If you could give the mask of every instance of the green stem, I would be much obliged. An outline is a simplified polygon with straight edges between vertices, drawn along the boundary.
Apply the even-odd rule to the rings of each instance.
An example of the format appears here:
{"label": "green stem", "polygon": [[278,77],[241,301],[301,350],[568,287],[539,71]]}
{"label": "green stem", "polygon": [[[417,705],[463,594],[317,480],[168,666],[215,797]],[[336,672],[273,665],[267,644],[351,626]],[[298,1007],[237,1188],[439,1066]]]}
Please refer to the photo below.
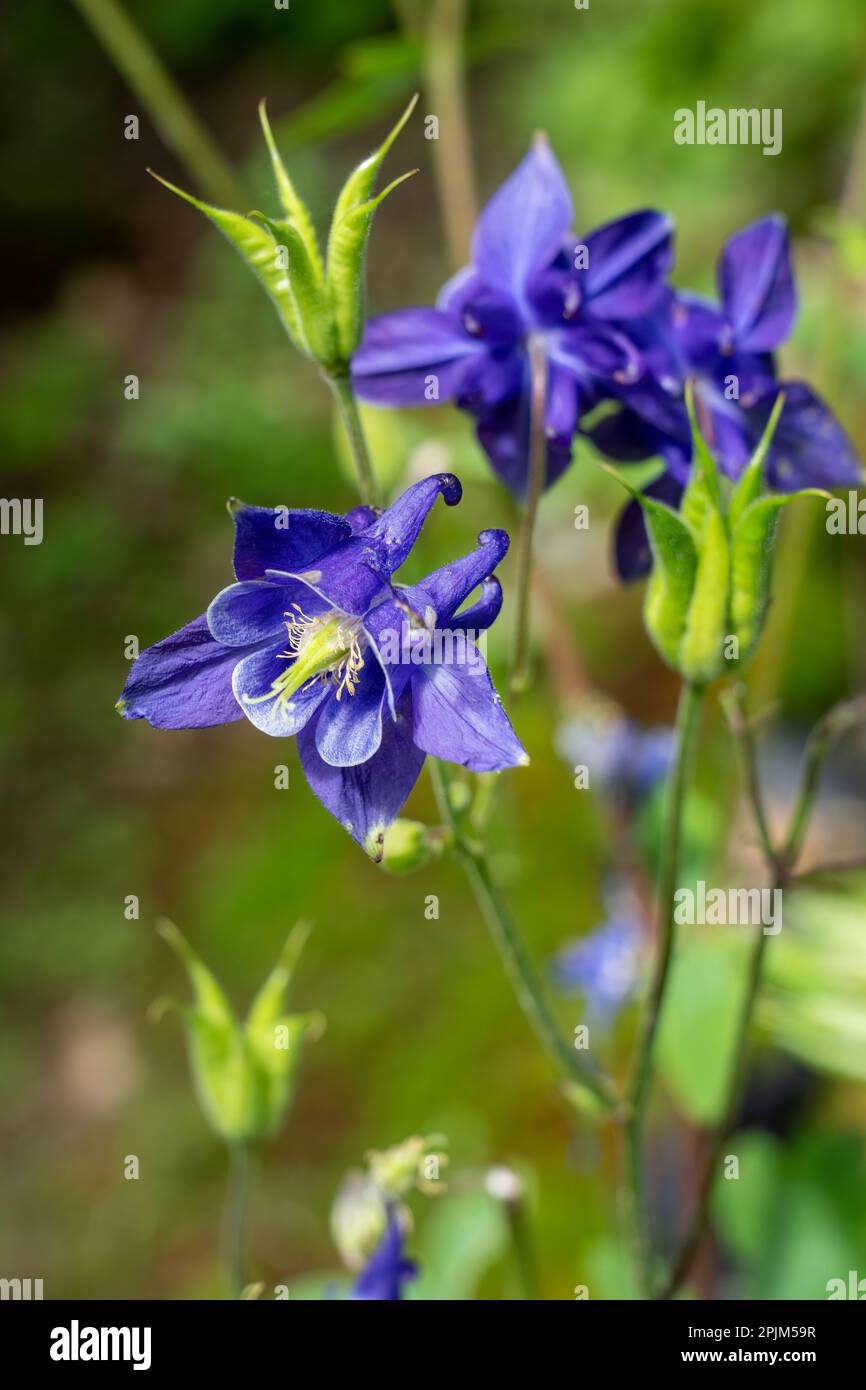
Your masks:
{"label": "green stem", "polygon": [[349,374],[325,376],[338,404],[347,439],[357,474],[360,494],[363,502],[369,505],[380,505],[378,487],[367,446],[356,398]]}
{"label": "green stem", "polygon": [[118,0],[73,0],[106,52],[144,107],[166,145],[190,173],[205,196],[225,207],[243,206],[244,196],[233,172],[163,65],[158,55],[127,14]]}
{"label": "green stem", "polygon": [[517,545],[516,612],[515,632],[509,688],[512,695],[521,693],[528,681],[528,655],[529,615],[534,535],[538,506],[544,484],[547,448],[545,421],[547,386],[547,359],[544,345],[538,338],[531,338],[529,346],[531,386],[530,451],[526,496]]}
{"label": "green stem", "polygon": [[245,1286],[244,1269],[244,1236],[249,1194],[249,1178],[250,1160],[248,1147],[242,1143],[230,1143],[229,1148],[229,1172],[223,1224],[223,1255],[228,1295],[230,1299],[239,1299]]}
{"label": "green stem", "polygon": [[463,42],[466,14],[466,0],[433,0],[424,37],[424,79],[432,110],[440,118],[440,138],[432,142],[434,169],[452,266],[457,270],[469,260],[471,236],[476,217],[476,195],[470,146],[463,71]]}
{"label": "green stem", "polygon": [[673,952],[674,938],[673,904],[677,885],[684,802],[698,733],[704,688],[687,683],[683,685],[677,713],[675,754],[667,788],[659,874],[658,905],[660,928],[655,968],[639,1034],[627,1125],[627,1141],[635,1242],[635,1256],[639,1278],[645,1291],[650,1289],[650,1255],[646,1219],[644,1156],[644,1132],[652,1072],[653,1056]]}
{"label": "green stem", "polygon": [[590,1093],[606,1108],[613,1109],[617,1101],[606,1077],[587,1066],[562,1034],[545,998],[539,977],[505,901],[493,882],[484,848],[478,841],[468,836],[451,808],[443,765],[432,756],[428,761],[440,811],[454,837],[455,850],[524,1014],[544,1047],[568,1078]]}
{"label": "green stem", "polygon": [[783,864],[791,869],[799,856],[813,806],[824,761],[833,745],[848,732],[866,721],[866,695],[839,704],[825,714],[814,726],[807,743],[800,789],[783,855]]}

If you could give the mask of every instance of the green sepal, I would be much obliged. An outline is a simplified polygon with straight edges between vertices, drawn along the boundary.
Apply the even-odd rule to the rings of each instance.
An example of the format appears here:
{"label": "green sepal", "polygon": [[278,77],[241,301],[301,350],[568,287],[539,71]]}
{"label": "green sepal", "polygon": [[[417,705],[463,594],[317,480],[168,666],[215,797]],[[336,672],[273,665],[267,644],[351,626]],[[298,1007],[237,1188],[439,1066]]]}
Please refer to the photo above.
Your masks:
{"label": "green sepal", "polygon": [[694,398],[694,385],[690,378],[685,387],[685,400],[691,428],[692,462],[689,480],[680,503],[680,513],[691,527],[698,542],[709,510],[722,511],[722,495],[721,482],[715,460],[700,431]]}
{"label": "green sepal", "polygon": [[691,601],[689,605],[685,629],[680,646],[677,666],[684,678],[694,684],[703,685],[716,678],[724,668],[723,647],[727,624],[730,558],[727,530],[721,513],[710,503],[707,508],[700,538],[697,544],[697,564]]}
{"label": "green sepal", "polygon": [[733,529],[731,540],[731,585],[730,610],[731,632],[738,640],[740,665],[745,663],[753,653],[763,631],[770,600],[772,557],[780,512],[783,507],[796,500],[808,497],[827,498],[830,494],[821,489],[804,489],[797,492],[762,497],[748,505]]}
{"label": "green sepal", "polygon": [[326,277],[334,319],[336,323],[338,346],[344,362],[348,362],[360,342],[364,313],[364,268],[366,245],[375,209],[387,195],[411,174],[406,174],[395,180],[379,196],[373,197],[373,187],[380,168],[389,149],[408,120],[418,100],[416,93],[398,121],[377,150],[357,167],[344,184],[335,206],[328,239]]}
{"label": "green sepal", "polygon": [[784,393],[780,392],[775,401],[765,429],[755,450],[733,491],[730,502],[728,515],[730,529],[733,530],[748,507],[758,499],[761,494],[764,480],[764,468],[766,459],[785,401]]}
{"label": "green sepal", "polygon": [[606,468],[641,506],[654,561],[645,596],[644,617],[647,630],[662,658],[675,669],[679,669],[679,652],[686,625],[698,562],[697,550],[692,529],[682,516],[664,504],[631,487],[614,469]]}
{"label": "green sepal", "polygon": [[[301,321],[297,298],[286,270],[279,265],[273,235],[267,228],[243,215],[213,206],[197,198],[150,171],[160,183],[203,213],[236,249],[270,297],[291,340],[299,350],[309,354]],[[300,235],[295,233],[298,242],[303,245]]]}
{"label": "green sepal", "polygon": [[272,219],[257,210],[249,213],[249,218],[263,224],[273,239],[273,255],[284,245],[287,253],[288,269],[280,268],[296,309],[300,345],[305,353],[327,369],[333,369],[339,358],[336,333],[327,292],[319,270],[310,256],[306,241],[296,226],[289,219]]}
{"label": "green sepal", "polygon": [[259,105],[260,122],[270,156],[280,201],[287,220],[296,228],[304,243],[311,264],[320,283],[324,283],[324,267],[317,237],[309,210],[295,189],[277,148],[267,114],[265,99]]}

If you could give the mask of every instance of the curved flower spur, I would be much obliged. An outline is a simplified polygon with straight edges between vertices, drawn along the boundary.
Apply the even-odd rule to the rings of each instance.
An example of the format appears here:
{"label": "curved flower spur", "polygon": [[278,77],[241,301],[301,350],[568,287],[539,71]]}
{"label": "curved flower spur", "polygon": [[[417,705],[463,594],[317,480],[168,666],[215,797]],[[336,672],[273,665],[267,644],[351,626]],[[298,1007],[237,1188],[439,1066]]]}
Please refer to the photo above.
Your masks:
{"label": "curved flower spur", "polygon": [[[529,761],[505,714],[473,637],[490,627],[501,607],[501,588],[492,573],[509,548],[505,531],[482,531],[476,551],[428,575],[419,585],[397,589],[390,578],[407,558],[438,495],[450,506],[460,501],[462,488],[453,474],[439,474],[416,483],[381,514],[362,506],[342,517],[331,513],[230,504],[235,526],[234,568],[237,580],[216,596],[205,614],[142,653],[133,666],[117,708],[126,719],[143,718],[156,728],[201,728],[247,718],[262,731],[276,737],[297,736],[302,767],[313,792],[375,861],[381,860],[385,831],[398,815],[419,774],[427,753],[478,771],[497,771]],[[481,596],[470,609],[458,610],[480,584]]]}

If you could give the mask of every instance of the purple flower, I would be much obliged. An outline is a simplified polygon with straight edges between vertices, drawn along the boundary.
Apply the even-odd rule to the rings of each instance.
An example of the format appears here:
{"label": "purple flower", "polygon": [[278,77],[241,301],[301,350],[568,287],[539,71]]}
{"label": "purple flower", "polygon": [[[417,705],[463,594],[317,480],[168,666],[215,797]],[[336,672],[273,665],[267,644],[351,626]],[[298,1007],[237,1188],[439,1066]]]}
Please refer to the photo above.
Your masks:
{"label": "purple flower", "polygon": [[[625,407],[587,432],[601,451],[624,463],[661,455],[668,472],[647,491],[675,506],[690,472],[692,440],[683,396],[687,377],[695,380],[695,397],[702,425],[723,472],[732,479],[738,478],[761,436],[779,389],[785,391],[785,403],[766,463],[769,485],[779,491],[793,491],[806,486],[845,487],[860,482],[860,469],[852,443],[828,407],[804,381],[778,382],[773,354],[791,332],[797,307],[787,228],[780,217],[771,216],[749,225],[728,240],[718,263],[718,303],[668,290],[651,317],[629,329],[646,367],[640,382],[611,389]],[[649,569],[650,556],[639,503],[631,502],[622,514],[616,542],[617,567],[624,578],[635,578]]]}
{"label": "purple flower", "polygon": [[[141,654],[133,666],[117,708],[127,719],[144,718],[156,728],[199,728],[247,717],[260,730],[276,737],[297,736],[301,763],[313,792],[375,860],[380,859],[385,830],[399,814],[428,753],[479,771],[494,771],[529,761],[500,704],[473,635],[489,628],[501,608],[501,588],[492,573],[509,548],[504,531],[482,531],[476,550],[428,576],[420,585],[396,588],[390,578],[405,561],[437,496],[451,506],[460,500],[461,486],[452,474],[440,474],[415,484],[381,515],[362,507],[343,517],[323,512],[234,505],[236,582],[217,595],[204,615]],[[482,594],[471,608],[457,611],[479,584]]]}
{"label": "purple flower", "polygon": [[641,971],[641,933],[636,917],[627,907],[615,909],[614,914],[584,937],[560,951],[554,958],[552,965],[554,981],[563,992],[578,992],[585,998],[589,1015],[604,1027],[609,1027],[622,1007],[636,994]]}
{"label": "purple flower", "polygon": [[348,1296],[350,1300],[366,1300],[395,1301],[402,1299],[402,1287],[405,1282],[417,1276],[417,1266],[405,1257],[403,1246],[403,1236],[398,1218],[394,1210],[389,1208],[387,1227],[382,1239],[365,1267],[354,1282]]}
{"label": "purple flower", "polygon": [[644,728],[618,711],[593,701],[558,729],[556,739],[557,749],[571,767],[584,766],[588,769],[591,786],[628,809],[646,797],[666,776],[673,756],[674,735],[669,725]]}
{"label": "purple flower", "polygon": [[411,308],[371,319],[351,367],[357,393],[380,404],[415,406],[448,399],[475,415],[479,440],[501,478],[517,497],[525,494],[528,472],[531,386],[528,344],[531,337],[543,342],[547,365],[546,427],[548,444],[546,485],[550,486],[569,464],[578,418],[609,392],[612,385],[633,382],[640,376],[641,362],[624,330],[635,316],[649,312],[658,300],[671,259],[671,223],[659,213],[642,210],[595,230],[581,244],[570,231],[573,207],[562,173],[545,137],[539,136],[522,162],[486,205],[475,228],[471,263],[442,288],[434,308]]}

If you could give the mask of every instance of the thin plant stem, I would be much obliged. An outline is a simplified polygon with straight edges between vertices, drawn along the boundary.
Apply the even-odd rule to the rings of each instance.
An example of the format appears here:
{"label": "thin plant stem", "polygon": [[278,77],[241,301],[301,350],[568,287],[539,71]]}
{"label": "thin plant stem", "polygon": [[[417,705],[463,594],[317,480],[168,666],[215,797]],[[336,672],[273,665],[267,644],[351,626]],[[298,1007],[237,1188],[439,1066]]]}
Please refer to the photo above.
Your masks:
{"label": "thin plant stem", "polygon": [[223,1224],[223,1256],[228,1294],[230,1299],[239,1299],[245,1286],[244,1269],[245,1256],[244,1252],[245,1230],[249,1196],[250,1162],[249,1150],[245,1144],[238,1142],[229,1144],[229,1172]]}
{"label": "thin plant stem", "polygon": [[817,791],[818,783],[825,759],[832,746],[850,730],[866,721],[866,696],[861,696],[836,706],[820,719],[814,727],[807,743],[800,789],[792,819],[785,851],[785,865],[790,869],[799,857]]}
{"label": "thin plant stem", "polygon": [[431,757],[428,761],[440,811],[454,838],[455,849],[480,911],[489,929],[504,969],[513,987],[521,1008],[545,1049],[569,1079],[587,1091],[606,1108],[611,1109],[617,1104],[610,1083],[605,1077],[588,1066],[563,1035],[545,997],[539,976],[503,897],[493,882],[483,844],[466,834],[450,805],[446,775],[440,761]]}
{"label": "thin plant stem", "polygon": [[379,491],[368,449],[356,398],[349,374],[341,375],[326,375],[326,379],[338,404],[349,447],[357,474],[359,490],[363,502],[369,505],[380,505]]}
{"label": "thin plant stem", "polygon": [[[767,865],[772,874],[773,889],[780,889],[797,878],[794,872],[813,807],[820,773],[829,750],[838,739],[866,720],[866,698],[862,697],[837,705],[818,721],[807,744],[800,790],[783,847],[775,849],[767,826],[751,726],[744,711],[744,689],[738,686],[722,702],[737,744],[742,777],[760,835]],[[768,936],[760,929],[750,955],[748,976],[739,1018],[729,1092],[722,1119],[711,1139],[689,1229],[658,1297],[666,1300],[675,1294],[687,1276],[708,1224],[711,1198],[723,1145],[734,1127],[747,1074],[751,1025],[759,990]]]}
{"label": "thin plant stem", "polygon": [[424,79],[432,110],[440,122],[440,138],[431,142],[435,174],[452,269],[458,269],[468,261],[472,231],[475,222],[477,205],[463,75],[463,44],[466,14],[466,0],[432,0],[429,19],[424,32]]}
{"label": "thin plant stem", "polygon": [[674,943],[674,896],[676,892],[685,797],[697,740],[704,688],[686,682],[682,687],[677,714],[674,759],[667,786],[659,873],[658,908],[660,926],[655,967],[642,1019],[635,1056],[634,1074],[630,1093],[626,1135],[637,1273],[643,1289],[649,1292],[651,1275],[646,1211],[644,1133],[652,1073],[654,1049],[669,975]]}
{"label": "thin plant stem", "polygon": [[531,387],[529,465],[526,496],[517,544],[516,609],[515,633],[509,687],[512,696],[521,693],[528,681],[529,617],[534,536],[538,507],[544,483],[547,450],[545,426],[545,415],[547,388],[547,359],[543,343],[536,338],[530,338],[529,352]]}
{"label": "thin plant stem", "polygon": [[193,177],[202,193],[216,203],[229,207],[243,206],[244,194],[232,170],[212,140],[207,130],[165,68],[155,50],[128,15],[119,0],[73,0],[105,51],[142,105],[166,145]]}

